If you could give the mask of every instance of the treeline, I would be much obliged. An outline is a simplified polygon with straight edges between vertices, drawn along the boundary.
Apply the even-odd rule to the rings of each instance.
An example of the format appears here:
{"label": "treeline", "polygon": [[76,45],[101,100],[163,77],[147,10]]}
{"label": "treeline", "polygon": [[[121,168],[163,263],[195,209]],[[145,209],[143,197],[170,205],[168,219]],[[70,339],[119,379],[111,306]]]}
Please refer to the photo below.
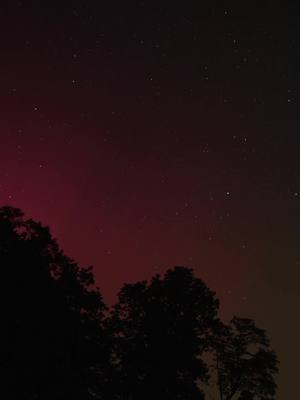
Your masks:
{"label": "treeline", "polygon": [[1,269],[0,290],[1,323],[0,330],[0,395],[2,399],[77,400],[97,399],[124,400],[160,399],[169,400],[189,400],[204,399],[206,394],[211,398],[223,400],[271,400],[275,398],[276,388],[275,378],[278,362],[276,355],[270,348],[269,340],[265,331],[257,327],[253,320],[235,317],[226,325],[218,317],[219,302],[215,294],[189,268],[176,267],[167,271],[163,276],[155,275],[151,280],[124,285],[119,293],[117,303],[109,309],[105,304],[99,290],[95,285],[92,269],[80,267],[77,263],[64,255],[46,227],[30,219],[26,220],[21,210],[4,206],[0,210],[0,265]]}

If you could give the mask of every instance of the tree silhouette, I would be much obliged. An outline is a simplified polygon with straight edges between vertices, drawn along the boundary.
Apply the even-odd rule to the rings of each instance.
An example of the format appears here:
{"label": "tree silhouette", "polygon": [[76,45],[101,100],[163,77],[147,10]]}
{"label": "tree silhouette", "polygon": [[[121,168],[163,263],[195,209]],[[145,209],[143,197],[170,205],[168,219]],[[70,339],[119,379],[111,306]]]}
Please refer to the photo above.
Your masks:
{"label": "tree silhouette", "polygon": [[118,302],[109,313],[95,284],[91,267],[84,268],[64,255],[46,227],[30,219],[26,220],[20,209],[3,206],[0,210],[0,354],[0,396],[6,400],[64,400],[68,399],[77,400],[138,400],[142,399],[187,400],[204,399],[204,394],[200,388],[200,383],[211,383],[206,355],[214,360],[214,368],[221,400],[273,400],[276,388],[274,376],[277,372],[277,358],[270,346],[265,330],[257,328],[253,320],[234,317],[228,325],[223,324],[217,316],[219,302],[212,291],[189,268],[176,267],[167,271],[163,276],[155,275],[149,282],[145,281],[124,285],[119,293]]}
{"label": "tree silhouette", "polygon": [[257,327],[252,319],[234,317],[227,326],[219,322],[216,326],[213,346],[214,350],[214,367],[217,374],[217,383],[220,396],[220,400],[230,400],[234,398],[241,400],[273,400],[275,395],[276,385],[274,377],[278,370],[277,366],[278,362],[276,355],[270,348],[270,344],[265,331]]}
{"label": "tree silhouette", "polygon": [[125,285],[119,293],[119,300],[113,311],[111,321],[114,328],[115,338],[115,360],[116,366],[119,370],[121,398],[140,399],[160,398],[165,399],[198,399],[203,397],[197,382],[208,378],[206,366],[200,357],[207,345],[206,336],[212,322],[216,317],[218,306],[218,301],[211,290],[199,279],[195,278],[191,269],[181,267],[177,267],[166,272],[163,278],[158,275],[154,276],[149,284],[142,282]]}
{"label": "tree silhouette", "polygon": [[94,288],[94,280],[91,268],[83,268],[63,254],[47,228],[32,220],[25,220],[22,211],[9,207],[2,207],[0,211],[0,263],[1,269],[0,292],[1,325],[0,338],[0,351],[1,397],[8,399],[85,399],[94,398],[93,393],[99,392],[105,383],[105,374],[108,364],[108,351],[105,345],[103,323],[105,307],[98,289]]}

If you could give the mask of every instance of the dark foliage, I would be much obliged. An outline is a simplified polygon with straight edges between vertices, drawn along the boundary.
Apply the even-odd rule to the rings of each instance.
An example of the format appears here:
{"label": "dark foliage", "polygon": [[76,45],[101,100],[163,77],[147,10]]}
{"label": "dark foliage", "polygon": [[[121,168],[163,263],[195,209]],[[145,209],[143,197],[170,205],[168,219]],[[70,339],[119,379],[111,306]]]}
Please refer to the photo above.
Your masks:
{"label": "dark foliage", "polygon": [[215,361],[214,368],[216,372],[219,392],[221,400],[230,400],[234,398],[241,400],[273,400],[276,392],[276,385],[274,377],[278,370],[277,366],[278,362],[276,355],[270,348],[270,344],[265,331],[257,327],[252,319],[234,317],[228,325],[218,324],[215,331],[213,349],[215,357]]}
{"label": "dark foliage", "polygon": [[176,267],[175,269],[167,271],[163,278],[157,275],[149,283],[143,282],[124,286],[119,295],[119,301],[114,308],[111,321],[113,325],[115,336],[115,343],[116,365],[119,370],[121,382],[121,392],[126,394],[131,399],[149,398],[181,399],[198,399],[203,396],[197,384],[198,380],[207,380],[207,369],[200,357],[206,346],[206,334],[217,313],[218,303],[213,294],[201,280],[194,277],[191,269]]}
{"label": "dark foliage", "polygon": [[77,264],[62,253],[46,228],[31,220],[25,220],[21,210],[5,207],[0,210],[0,266],[1,270],[0,289],[1,324],[0,337],[0,353],[1,397],[8,399],[90,399],[92,390],[99,391],[101,372],[106,369],[107,350],[104,345],[102,323],[105,306],[98,290],[93,287],[94,280],[91,268],[80,268]]}
{"label": "dark foliage", "polygon": [[277,371],[277,361],[275,353],[270,350],[267,334],[248,319],[234,318],[227,327],[217,317],[219,303],[214,294],[200,279],[195,277],[191,269],[179,267],[169,270],[163,276],[155,275],[151,281],[124,285],[119,294],[118,302],[109,313],[95,284],[91,267],[83,268],[63,254],[47,228],[32,220],[26,220],[20,210],[4,206],[0,211],[0,360],[1,398],[8,400],[22,399],[27,400],[86,400],[95,399],[136,400],[140,399],[193,400],[205,398],[199,384],[210,382],[209,366],[203,355],[209,353],[215,362],[214,366],[221,400],[273,400],[276,387],[274,376]]}

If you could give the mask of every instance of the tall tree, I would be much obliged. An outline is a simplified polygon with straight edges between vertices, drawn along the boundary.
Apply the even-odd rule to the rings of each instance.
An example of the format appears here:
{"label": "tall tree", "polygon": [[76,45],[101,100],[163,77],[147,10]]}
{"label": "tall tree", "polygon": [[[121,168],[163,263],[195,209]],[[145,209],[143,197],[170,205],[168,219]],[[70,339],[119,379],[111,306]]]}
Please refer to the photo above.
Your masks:
{"label": "tall tree", "polygon": [[207,345],[206,336],[212,322],[216,317],[218,306],[218,301],[212,291],[199,279],[194,276],[191,269],[179,267],[167,271],[163,277],[156,275],[149,283],[143,282],[125,285],[119,293],[119,300],[112,313],[111,323],[114,329],[115,339],[115,363],[120,375],[120,398],[141,399],[161,398],[166,399],[202,399],[202,394],[197,383],[201,380],[206,380],[208,376],[206,366],[200,357]]}
{"label": "tall tree", "polygon": [[214,366],[217,376],[217,385],[220,396],[220,400],[230,400],[234,398],[241,400],[273,400],[275,395],[276,390],[275,375],[278,371],[278,361],[275,353],[270,348],[270,343],[265,331],[257,327],[252,319],[234,317],[228,325],[224,325],[219,322],[216,326],[213,344],[214,354]]}
{"label": "tall tree", "polygon": [[105,307],[100,292],[94,285],[94,280],[91,268],[83,268],[63,254],[47,228],[32,220],[25,220],[22,211],[9,207],[2,207],[0,211],[0,313],[1,319],[0,342],[0,372],[1,382],[0,391],[1,397],[8,399],[85,399],[94,398],[93,394],[103,392],[109,360],[103,325]]}

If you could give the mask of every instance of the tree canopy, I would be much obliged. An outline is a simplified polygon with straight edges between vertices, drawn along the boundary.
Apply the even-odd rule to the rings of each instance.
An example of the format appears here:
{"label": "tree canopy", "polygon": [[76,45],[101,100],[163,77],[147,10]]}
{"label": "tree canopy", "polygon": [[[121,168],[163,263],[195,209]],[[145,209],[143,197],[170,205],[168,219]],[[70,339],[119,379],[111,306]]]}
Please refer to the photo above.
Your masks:
{"label": "tree canopy", "polygon": [[102,356],[106,351],[103,340],[103,319],[105,308],[100,292],[94,286],[94,279],[91,268],[83,268],[63,254],[47,228],[32,220],[25,220],[23,214],[20,210],[8,207],[0,208],[0,262],[1,270],[0,291],[1,323],[0,339],[1,375],[3,381],[1,388],[5,393],[5,398],[42,399],[87,399],[91,397],[90,390],[101,382],[94,374],[96,364],[103,361]]}
{"label": "tree canopy", "polygon": [[215,332],[213,350],[215,358],[214,368],[217,374],[218,387],[221,400],[229,400],[236,398],[243,400],[270,400],[274,399],[276,388],[274,377],[278,371],[276,354],[270,348],[270,343],[265,331],[257,327],[254,321],[250,319],[234,317],[228,325],[219,325]]}
{"label": "tree canopy", "polygon": [[[204,400],[203,385],[213,386],[213,373],[217,377],[216,382],[220,400],[273,400],[276,392],[275,376],[278,362],[276,355],[272,350],[266,332],[255,325],[251,319],[234,317],[227,326],[218,317],[219,302],[214,292],[210,290],[202,280],[195,276],[191,268],[177,267],[167,270],[163,276],[155,275],[149,282],[143,281],[124,285],[119,292],[117,304],[110,308],[105,305],[99,289],[95,285],[92,267],[82,267],[63,253],[47,227],[31,219],[26,219],[20,209],[3,206],[0,210],[0,305],[1,319],[0,342],[0,356],[1,396],[7,400],[24,399],[58,400],[73,399],[161,399]],[[211,366],[204,354],[210,354]]]}
{"label": "tree canopy", "polygon": [[199,279],[194,277],[192,270],[181,267],[177,267],[172,270],[168,270],[162,279],[159,275],[154,276],[150,283],[142,282],[124,286],[119,294],[119,300],[112,313],[112,321],[114,328],[116,351],[122,378],[124,378],[124,385],[121,392],[126,392],[130,398],[135,399],[142,398],[156,398],[160,396],[165,399],[194,399],[201,398],[202,394],[197,384],[199,380],[206,381],[208,377],[208,372],[205,364],[201,359],[201,355],[207,344],[207,335],[210,325],[217,315],[218,303],[214,293]]}

